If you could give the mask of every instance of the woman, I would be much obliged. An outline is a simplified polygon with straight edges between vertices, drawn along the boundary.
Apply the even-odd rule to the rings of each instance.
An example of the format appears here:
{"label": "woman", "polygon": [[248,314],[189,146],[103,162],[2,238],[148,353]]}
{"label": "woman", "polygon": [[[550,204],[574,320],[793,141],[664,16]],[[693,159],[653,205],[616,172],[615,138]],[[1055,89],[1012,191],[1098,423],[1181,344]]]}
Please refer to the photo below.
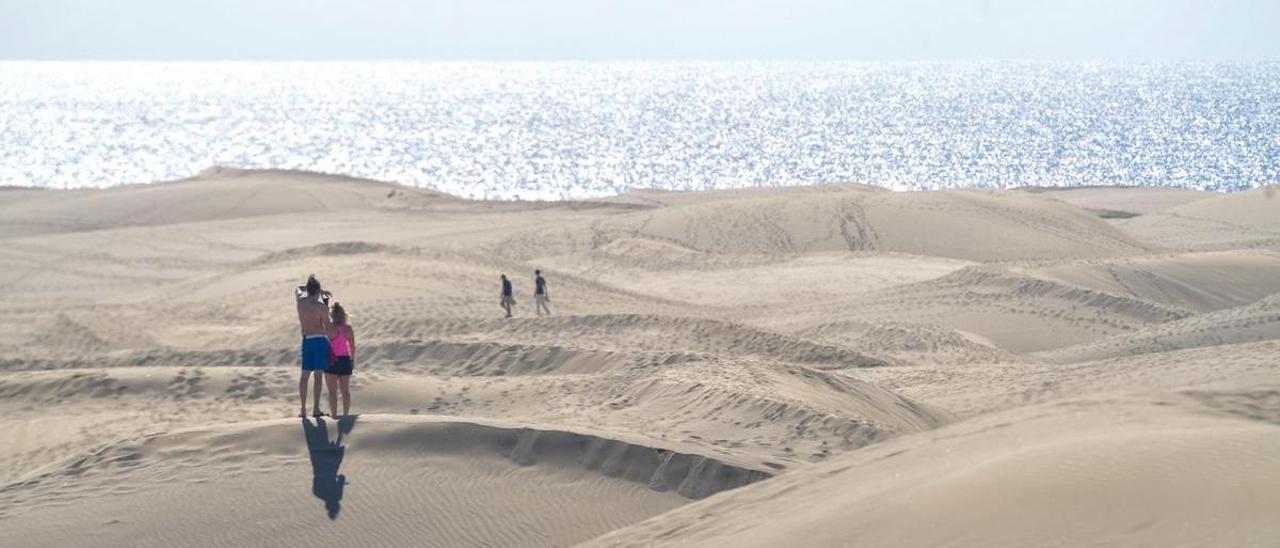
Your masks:
{"label": "woman", "polygon": [[347,313],[340,303],[335,303],[332,312],[333,337],[330,341],[334,360],[325,373],[326,382],[328,386],[330,406],[333,416],[339,416],[337,410],[337,397],[340,390],[343,404],[342,416],[349,415],[351,399],[349,383],[353,370],[356,346],[354,330],[349,326]]}

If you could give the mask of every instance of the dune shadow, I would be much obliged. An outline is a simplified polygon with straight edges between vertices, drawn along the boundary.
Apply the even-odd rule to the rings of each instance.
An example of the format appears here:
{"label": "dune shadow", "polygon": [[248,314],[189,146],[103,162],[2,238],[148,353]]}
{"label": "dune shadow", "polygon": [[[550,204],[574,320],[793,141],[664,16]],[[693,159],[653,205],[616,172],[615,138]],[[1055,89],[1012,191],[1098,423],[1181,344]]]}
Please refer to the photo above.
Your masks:
{"label": "dune shadow", "polygon": [[323,501],[328,517],[332,520],[336,520],[341,510],[341,502],[347,482],[346,476],[338,472],[345,454],[345,447],[343,443],[343,437],[354,429],[356,416],[348,416],[337,419],[334,440],[330,440],[327,421],[322,418],[316,418],[314,422],[309,419],[302,419],[305,440],[307,444],[313,472],[312,491],[314,496]]}

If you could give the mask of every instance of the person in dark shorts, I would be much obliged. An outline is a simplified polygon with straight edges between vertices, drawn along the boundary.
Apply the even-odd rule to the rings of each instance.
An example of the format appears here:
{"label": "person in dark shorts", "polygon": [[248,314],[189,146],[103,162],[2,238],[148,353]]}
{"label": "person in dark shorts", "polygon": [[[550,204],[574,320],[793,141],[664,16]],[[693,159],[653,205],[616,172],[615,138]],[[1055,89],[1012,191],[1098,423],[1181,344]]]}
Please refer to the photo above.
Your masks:
{"label": "person in dark shorts", "polygon": [[516,304],[513,295],[512,284],[503,273],[501,276],[501,305],[506,313],[506,318],[512,318],[512,307]]}
{"label": "person in dark shorts", "polygon": [[339,416],[337,410],[337,398],[340,391],[343,407],[341,416],[348,416],[351,405],[351,400],[349,383],[353,370],[356,346],[354,330],[350,326],[347,314],[340,303],[335,303],[332,313],[333,337],[329,340],[334,358],[325,373],[325,379],[328,386],[330,410],[333,416]]}
{"label": "person in dark shorts", "polygon": [[540,316],[545,309],[547,315],[552,314],[547,304],[549,300],[546,281],[541,274],[540,270],[535,270],[535,287],[534,294],[536,314]]}

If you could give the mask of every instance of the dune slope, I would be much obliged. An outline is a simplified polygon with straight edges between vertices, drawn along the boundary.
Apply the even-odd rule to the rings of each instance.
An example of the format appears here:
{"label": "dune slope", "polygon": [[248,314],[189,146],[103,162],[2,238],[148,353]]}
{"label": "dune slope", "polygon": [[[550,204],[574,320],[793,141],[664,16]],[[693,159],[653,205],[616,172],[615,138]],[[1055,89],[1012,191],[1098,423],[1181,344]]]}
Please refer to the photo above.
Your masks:
{"label": "dune slope", "polygon": [[1280,199],[1274,185],[1246,192],[1218,196],[1204,200],[1199,200],[1151,214],[1125,221],[1120,225],[1125,231],[1142,240],[1173,249],[1188,250],[1259,249],[1277,249],[1280,245]]}
{"label": "dune slope", "polygon": [[1280,527],[1267,510],[1280,503],[1280,471],[1271,460],[1280,447],[1280,426],[1267,422],[1205,416],[1182,408],[1172,412],[1154,405],[1186,404],[1176,401],[1112,403],[1072,402],[994,415],[917,437],[888,442],[830,463],[684,507],[632,527],[613,532],[582,546],[775,546],[787,544],[813,546],[1069,546],[1119,544],[1128,546],[1265,545],[1280,535]]}
{"label": "dune slope", "polygon": [[1131,298],[1139,299],[1197,313],[1210,312],[1248,304],[1266,296],[1280,291],[1280,255],[1269,253],[1218,252],[1059,264],[1028,270],[1031,275]]}
{"label": "dune slope", "polygon": [[336,212],[346,210],[419,206],[456,200],[437,193],[405,188],[394,184],[338,176],[277,171],[262,171],[215,168],[190,179],[159,185],[130,185],[101,190],[86,190],[32,193],[24,199],[0,204],[0,235],[74,231],[131,226],[166,225],[225,219],[285,214]]}
{"label": "dune slope", "polygon": [[971,260],[1107,257],[1144,252],[1146,247],[1092,215],[1060,202],[1021,195],[974,192],[894,193],[869,191],[864,187],[834,186],[780,191],[770,194],[750,193],[732,194],[635,213],[623,220],[604,225],[613,233],[675,243],[693,250],[715,253],[775,253],[829,251],[882,251]]}
{"label": "dune slope", "polygon": [[[353,544],[442,546],[483,545],[563,546],[677,506],[697,497],[767,476],[699,458],[582,435],[421,418],[413,420],[366,416],[340,420],[286,420],[205,427],[108,444],[86,455],[59,462],[0,488],[0,541],[9,546],[89,546],[139,544],[226,546],[276,546],[285,541],[313,546],[349,546]],[[208,516],[174,527],[174,515]],[[81,524],[79,528],[57,527],[67,523]]]}

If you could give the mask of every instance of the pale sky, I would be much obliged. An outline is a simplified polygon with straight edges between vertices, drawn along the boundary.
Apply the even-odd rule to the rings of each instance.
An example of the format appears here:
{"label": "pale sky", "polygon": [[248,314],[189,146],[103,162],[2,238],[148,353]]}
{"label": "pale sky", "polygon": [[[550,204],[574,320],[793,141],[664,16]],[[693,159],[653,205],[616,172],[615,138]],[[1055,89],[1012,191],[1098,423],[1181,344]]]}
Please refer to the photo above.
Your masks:
{"label": "pale sky", "polygon": [[1280,0],[571,0],[0,0],[0,59],[492,59],[496,60],[757,59],[818,60],[1280,60]]}

